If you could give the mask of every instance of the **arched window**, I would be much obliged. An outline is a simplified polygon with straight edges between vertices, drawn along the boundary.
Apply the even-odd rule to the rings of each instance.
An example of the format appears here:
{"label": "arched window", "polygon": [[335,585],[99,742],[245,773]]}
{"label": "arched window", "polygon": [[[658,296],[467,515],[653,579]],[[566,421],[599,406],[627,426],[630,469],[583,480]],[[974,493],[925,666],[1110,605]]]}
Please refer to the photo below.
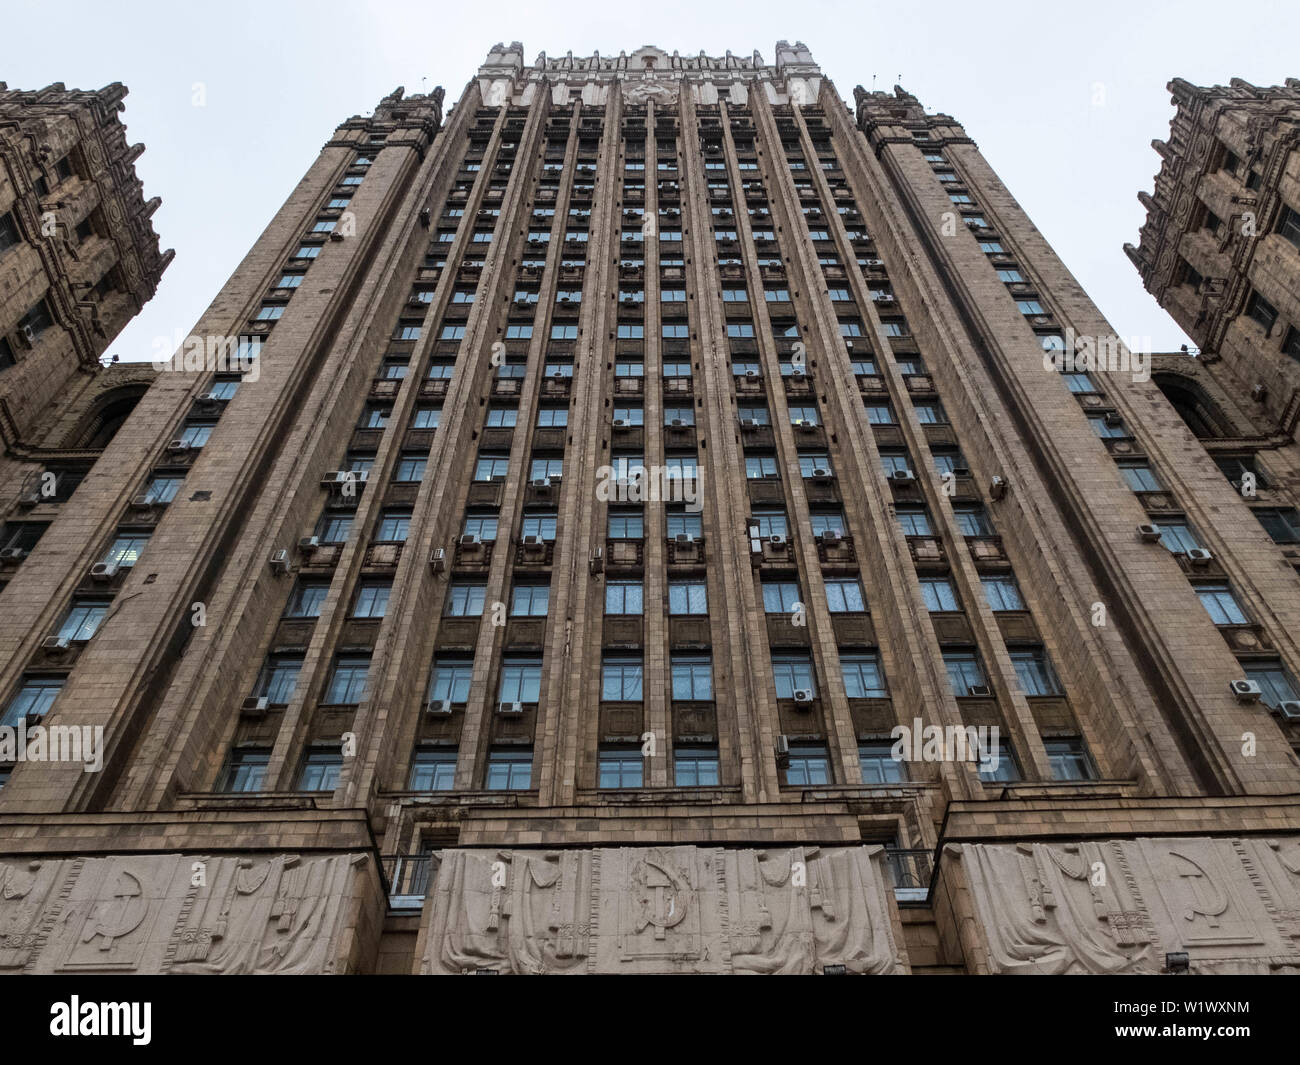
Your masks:
{"label": "arched window", "polygon": [[1214,403],[1199,385],[1185,378],[1168,374],[1158,374],[1153,376],[1157,385],[1195,436],[1201,439],[1209,439],[1233,435],[1231,427]]}
{"label": "arched window", "polygon": [[98,399],[76,430],[65,442],[64,447],[80,449],[102,450],[109,444],[145,393],[147,386],[141,385],[114,389]]}

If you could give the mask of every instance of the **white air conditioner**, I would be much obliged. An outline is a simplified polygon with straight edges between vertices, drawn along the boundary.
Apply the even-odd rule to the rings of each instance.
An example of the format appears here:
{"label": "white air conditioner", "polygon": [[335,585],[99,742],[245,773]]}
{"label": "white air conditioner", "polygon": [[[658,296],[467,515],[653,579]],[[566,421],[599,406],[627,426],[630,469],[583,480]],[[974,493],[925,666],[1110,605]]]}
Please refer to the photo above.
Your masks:
{"label": "white air conditioner", "polygon": [[778,766],[783,767],[789,763],[790,747],[788,737],[784,735],[777,735],[774,745],[775,753]]}
{"label": "white air conditioner", "polygon": [[522,702],[518,701],[503,701],[499,703],[499,712],[503,714],[516,715],[522,714],[524,707]]}
{"label": "white air conditioner", "polygon": [[768,542],[773,546],[781,546],[786,543],[786,539],[784,535],[780,534],[773,534],[768,537]]}
{"label": "white air conditioner", "polygon": [[675,542],[679,545],[691,545],[695,543],[695,539],[692,535],[684,533],[680,533],[675,536]]}
{"label": "white air conditioner", "polygon": [[1154,524],[1142,524],[1137,526],[1137,532],[1140,539],[1145,542],[1151,543],[1158,542],[1161,537],[1161,532],[1159,526]]}
{"label": "white air conditioner", "polygon": [[542,538],[538,535],[525,535],[522,541],[525,546],[534,547],[541,546],[543,542]]}
{"label": "white air conditioner", "polygon": [[746,378],[751,379],[757,379],[760,375],[758,371],[754,370],[747,370],[745,373]]}
{"label": "white air conditioner", "polygon": [[25,558],[27,554],[26,550],[19,548],[6,548],[0,551],[0,561],[18,562]]}
{"label": "white air conditioner", "polygon": [[445,551],[441,548],[437,548],[432,553],[430,560],[430,565],[435,573],[442,573],[445,569]]}
{"label": "white air conditioner", "polygon": [[612,424],[614,428],[625,428],[629,427],[629,422],[624,419],[614,419]]}
{"label": "white air conditioner", "polygon": [[1110,411],[1105,414],[1105,422],[1107,426],[1116,427],[1122,425],[1122,417],[1118,411]]}
{"label": "white air conditioner", "polygon": [[545,477],[541,478],[533,479],[530,483],[533,488],[549,488],[551,485],[550,479]]}
{"label": "white air conditioner", "polygon": [[184,439],[173,439],[167,446],[166,450],[170,453],[184,453],[190,450],[190,446]]}
{"label": "white air conditioner", "polygon": [[978,697],[988,697],[992,694],[989,686],[985,685],[972,685],[968,687],[968,695]]}
{"label": "white air conditioner", "polygon": [[603,549],[599,548],[594,551],[589,561],[589,573],[592,575],[597,575],[603,572],[604,565],[603,560]]}
{"label": "white air conditioner", "polygon": [[1252,387],[1250,394],[1252,399],[1257,402],[1263,402],[1268,396],[1268,387],[1262,383],[1258,383]]}
{"label": "white air conditioner", "polygon": [[758,427],[760,423],[756,420],[751,418],[741,419],[740,423],[742,428],[752,429]]}
{"label": "white air conditioner", "polygon": [[427,712],[431,714],[450,714],[452,711],[452,702],[449,700],[431,700],[428,705]]}
{"label": "white air conditioner", "polygon": [[307,554],[314,552],[320,545],[320,540],[318,536],[310,536],[299,539],[298,548],[300,552]]}
{"label": "white air conditioner", "polygon": [[1254,703],[1258,702],[1262,694],[1261,686],[1256,682],[1245,678],[1231,681],[1230,690],[1240,703]]}
{"label": "white air conditioner", "polygon": [[116,575],[118,571],[118,565],[111,563],[99,563],[92,566],[90,573],[91,579],[97,581],[108,581],[113,579]]}
{"label": "white air conditioner", "polygon": [[903,470],[896,470],[891,473],[890,478],[892,482],[899,484],[909,484],[915,482],[915,476],[913,471],[908,468]]}
{"label": "white air conditioner", "polygon": [[272,554],[269,563],[273,571],[282,574],[287,574],[290,570],[288,551],[281,548]]}
{"label": "white air conditioner", "polygon": [[147,495],[139,495],[132,498],[129,505],[131,509],[141,511],[152,510],[154,503]]}
{"label": "white air conditioner", "polygon": [[461,536],[459,542],[461,546],[475,546],[479,544],[479,539],[477,535],[470,533],[468,533]]}
{"label": "white air conditioner", "polygon": [[1300,720],[1300,700],[1285,700],[1280,702],[1276,710],[1279,716],[1288,721],[1295,721]]}
{"label": "white air conditioner", "polygon": [[1207,566],[1214,558],[1212,552],[1203,548],[1192,548],[1187,550],[1186,556],[1190,564],[1194,566],[1201,567]]}
{"label": "white air conditioner", "polygon": [[670,426],[675,428],[684,427],[687,423],[682,419],[673,419],[669,422]]}
{"label": "white air conditioner", "polygon": [[806,420],[801,419],[794,424],[803,432],[810,432],[818,428],[817,422]]}
{"label": "white air conditioner", "polygon": [[243,701],[241,707],[241,716],[252,718],[264,716],[269,708],[269,696],[250,696]]}
{"label": "white air conditioner", "polygon": [[828,530],[820,534],[818,538],[820,542],[826,545],[831,545],[838,544],[841,538],[838,532],[832,530]]}
{"label": "white air conditioner", "polygon": [[44,652],[55,654],[64,652],[68,650],[70,646],[70,641],[68,638],[59,636],[51,636],[44,639],[41,644],[41,648]]}
{"label": "white air conditioner", "polygon": [[22,334],[26,343],[29,347],[35,345],[37,339],[37,335],[33,327],[28,324],[24,324],[21,328]]}
{"label": "white air conditioner", "polygon": [[214,393],[205,393],[197,396],[197,402],[201,405],[207,407],[213,407],[217,405],[222,401],[222,397]]}
{"label": "white air conditioner", "polygon": [[992,500],[1000,500],[1005,497],[1008,487],[1008,483],[1002,476],[995,476],[991,478],[989,489],[989,495]]}
{"label": "white air conditioner", "polygon": [[796,689],[793,693],[793,699],[795,703],[811,703],[813,699],[813,691],[810,689]]}
{"label": "white air conditioner", "polygon": [[827,481],[831,480],[831,474],[828,469],[820,468],[814,468],[811,473],[811,479],[818,481]]}

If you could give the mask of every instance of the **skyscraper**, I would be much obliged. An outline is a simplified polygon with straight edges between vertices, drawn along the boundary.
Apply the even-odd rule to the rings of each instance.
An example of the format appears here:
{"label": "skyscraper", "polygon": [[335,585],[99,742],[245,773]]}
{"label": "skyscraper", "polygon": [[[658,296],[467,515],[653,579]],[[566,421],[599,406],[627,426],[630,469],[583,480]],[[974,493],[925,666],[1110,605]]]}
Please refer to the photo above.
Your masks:
{"label": "skyscraper", "polygon": [[441,94],[385,97],[371,115],[343,123],[62,512],[0,592],[3,724],[71,732],[89,758],[18,758],[0,799],[0,874],[23,889],[6,913],[0,967],[38,972],[1157,972],[1184,951],[1194,972],[1298,968],[1300,835],[1295,752],[1297,573],[1152,379],[1150,356],[1121,342],[952,117],[929,113],[909,94],[856,92],[856,117],[801,43],[778,42],[774,59],[663,52],[525,60],[522,45],[496,46],[444,119]]}

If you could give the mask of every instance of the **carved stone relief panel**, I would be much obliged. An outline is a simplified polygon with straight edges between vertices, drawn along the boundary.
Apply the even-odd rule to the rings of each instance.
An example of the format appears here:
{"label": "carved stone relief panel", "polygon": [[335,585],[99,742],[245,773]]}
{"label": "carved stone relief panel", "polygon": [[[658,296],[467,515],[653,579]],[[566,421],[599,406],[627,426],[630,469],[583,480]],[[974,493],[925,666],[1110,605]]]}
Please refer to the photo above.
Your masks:
{"label": "carved stone relief panel", "polygon": [[1163,970],[1166,952],[1188,951],[1195,972],[1259,973],[1300,968],[1300,841],[1292,838],[1270,840],[1197,837],[1049,843],[952,845],[945,853],[960,860],[961,871],[970,887],[992,971],[1007,973],[1151,973]]}
{"label": "carved stone relief panel", "polygon": [[365,855],[298,856],[281,854],[219,857],[172,854],[146,854],[87,858],[0,861],[0,973],[202,972],[207,973],[328,973],[342,966],[346,928],[356,922],[360,870],[368,860]]}
{"label": "carved stone relief panel", "polygon": [[843,964],[852,972],[886,973],[907,969],[893,935],[890,894],[879,847],[733,849],[681,846],[650,848],[604,848],[587,851],[501,850],[445,850],[425,914],[423,973],[460,973],[482,968],[514,973],[808,973],[830,964]]}

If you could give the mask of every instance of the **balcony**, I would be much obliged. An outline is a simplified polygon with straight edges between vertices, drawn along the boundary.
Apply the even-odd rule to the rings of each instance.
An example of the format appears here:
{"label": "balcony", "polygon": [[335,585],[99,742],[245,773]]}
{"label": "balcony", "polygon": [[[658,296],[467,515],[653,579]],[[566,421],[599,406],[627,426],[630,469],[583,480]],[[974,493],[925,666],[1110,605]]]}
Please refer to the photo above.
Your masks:
{"label": "balcony", "polygon": [[421,910],[436,872],[433,853],[417,855],[389,855],[381,858],[381,868],[384,880],[388,886],[388,907],[393,910]]}
{"label": "balcony", "polygon": [[926,903],[934,871],[932,852],[928,850],[887,848],[885,852],[885,862],[888,867],[896,900],[900,903]]}

